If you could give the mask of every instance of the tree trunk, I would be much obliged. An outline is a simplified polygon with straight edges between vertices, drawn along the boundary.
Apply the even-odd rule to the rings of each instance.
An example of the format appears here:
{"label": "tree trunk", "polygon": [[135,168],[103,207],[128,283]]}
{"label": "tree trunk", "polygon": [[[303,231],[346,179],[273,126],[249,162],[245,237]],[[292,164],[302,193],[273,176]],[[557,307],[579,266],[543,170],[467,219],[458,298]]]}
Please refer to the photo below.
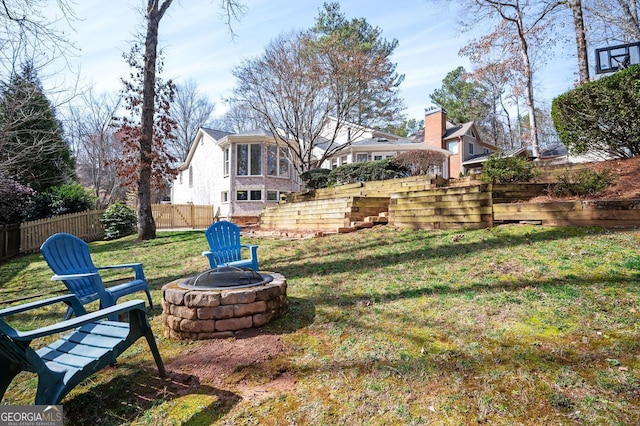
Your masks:
{"label": "tree trunk", "polygon": [[582,4],[582,0],[570,0],[569,5],[573,15],[576,43],[579,74],[579,83],[583,84],[589,81],[588,55],[587,50],[587,46],[584,23]]}
{"label": "tree trunk", "polygon": [[159,23],[164,13],[171,4],[172,0],[165,0],[160,7],[156,0],[148,0],[147,9],[147,28],[145,46],[142,114],[141,119],[140,158],[140,166],[137,184],[138,188],[138,204],[137,208],[138,218],[138,240],[154,239],[156,235],[156,226],[152,215],[151,200],[152,146],[154,131],[155,80]]}
{"label": "tree trunk", "polygon": [[535,106],[535,102],[533,84],[533,72],[530,60],[528,43],[524,33],[524,27],[519,10],[518,9],[517,20],[518,35],[520,43],[520,49],[523,60],[525,79],[526,79],[527,93],[526,101],[529,112],[530,132],[530,142],[532,151],[532,155],[535,159],[539,159],[539,144],[537,132],[537,124]]}

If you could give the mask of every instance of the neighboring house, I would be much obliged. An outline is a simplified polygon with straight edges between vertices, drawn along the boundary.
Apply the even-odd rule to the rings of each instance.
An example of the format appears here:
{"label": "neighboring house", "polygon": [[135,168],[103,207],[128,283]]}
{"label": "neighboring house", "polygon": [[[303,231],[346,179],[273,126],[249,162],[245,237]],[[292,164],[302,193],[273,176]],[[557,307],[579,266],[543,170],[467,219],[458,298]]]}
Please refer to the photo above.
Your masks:
{"label": "neighboring house", "polygon": [[434,147],[410,139],[398,138],[396,135],[396,139],[389,139],[382,137],[370,138],[354,141],[336,154],[327,159],[322,166],[324,168],[334,169],[345,164],[385,159],[394,157],[404,152],[416,150],[423,150],[436,151],[445,157],[443,163],[434,169],[433,173],[443,176],[445,171],[447,161],[446,159],[451,153],[445,150]]}
{"label": "neighboring house", "polygon": [[445,177],[456,177],[466,174],[472,170],[482,166],[482,162],[486,161],[486,157],[492,153],[498,151],[498,147],[490,143],[482,141],[473,122],[462,123],[457,125],[447,121],[446,112],[443,108],[436,108],[425,111],[424,144],[446,150],[450,152],[446,166]]}
{"label": "neighboring house", "polygon": [[197,133],[185,162],[179,166],[179,174],[173,182],[171,199],[173,204],[183,204],[214,205],[216,218],[229,220],[239,223],[255,222],[266,205],[277,203],[280,198],[280,193],[295,192],[303,188],[289,160],[288,148],[283,145],[279,145],[270,133],[262,129],[244,133],[235,134],[204,128],[200,128]]}
{"label": "neighboring house", "polygon": [[[345,164],[385,159],[394,157],[405,152],[415,150],[427,150],[436,151],[446,156],[452,155],[448,151],[435,147],[426,145],[420,140],[401,138],[400,136],[374,129],[367,128],[354,124],[349,126],[345,125],[333,144],[346,146],[325,160],[319,167],[330,169],[334,169]],[[322,142],[315,147],[315,156],[319,159],[330,143]],[[446,171],[446,161],[433,173],[443,175]],[[331,133],[335,127],[329,121],[325,136]]]}

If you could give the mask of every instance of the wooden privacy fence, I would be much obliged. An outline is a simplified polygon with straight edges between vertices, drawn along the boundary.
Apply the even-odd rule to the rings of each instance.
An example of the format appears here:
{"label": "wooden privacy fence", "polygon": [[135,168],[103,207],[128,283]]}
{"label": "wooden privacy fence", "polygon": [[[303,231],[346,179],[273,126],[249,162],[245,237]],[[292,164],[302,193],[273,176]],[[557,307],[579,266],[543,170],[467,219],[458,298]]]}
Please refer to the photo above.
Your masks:
{"label": "wooden privacy fence", "polygon": [[0,227],[0,262],[8,259],[18,254],[20,247],[20,224],[2,224]]}
{"label": "wooden privacy fence", "polygon": [[195,229],[202,228],[206,228],[214,222],[214,205],[171,204],[152,204],[152,210],[157,229],[190,228]]}
{"label": "wooden privacy fence", "polygon": [[94,241],[102,239],[104,235],[104,230],[100,220],[105,210],[89,210],[83,212],[67,214],[54,217],[21,223],[20,228],[20,253],[29,253],[38,251],[43,242],[50,236],[56,233],[63,232],[73,234],[86,241]]}
{"label": "wooden privacy fence", "polygon": [[[29,253],[38,251],[42,243],[50,236],[56,233],[63,232],[75,235],[88,242],[99,240],[104,237],[104,229],[100,220],[105,210],[92,210],[83,212],[63,215],[21,223],[19,229],[19,247],[19,253]],[[188,228],[196,229],[208,227],[214,220],[213,214],[214,210],[212,205],[186,205],[152,204],[152,211],[157,229]],[[0,251],[0,261],[17,254],[9,250],[9,252]],[[11,237],[3,237],[4,233],[0,229],[0,237],[6,239]],[[0,240],[0,243],[4,245],[4,240]]]}

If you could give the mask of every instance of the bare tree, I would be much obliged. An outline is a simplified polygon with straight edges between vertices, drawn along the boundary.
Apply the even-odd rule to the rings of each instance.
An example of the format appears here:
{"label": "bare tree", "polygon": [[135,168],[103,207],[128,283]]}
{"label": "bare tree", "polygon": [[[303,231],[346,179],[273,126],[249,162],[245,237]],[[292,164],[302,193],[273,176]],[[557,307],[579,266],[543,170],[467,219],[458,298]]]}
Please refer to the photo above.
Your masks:
{"label": "bare tree", "polygon": [[[144,47],[144,64],[142,70],[143,89],[142,94],[141,129],[139,140],[139,165],[137,183],[137,191],[138,239],[143,240],[153,239],[156,235],[156,228],[151,209],[151,181],[153,161],[154,114],[156,102],[156,85],[155,81],[159,25],[163,17],[171,5],[173,0],[147,0],[147,5],[145,13],[146,31]],[[226,24],[230,25],[231,17],[238,17],[242,10],[243,6],[235,0],[220,0],[222,6],[228,19]]]}
{"label": "bare tree", "polygon": [[66,21],[69,25],[76,19],[67,0],[57,0],[55,3],[57,7],[58,17],[52,19],[52,9],[44,11],[50,2],[46,0],[0,0],[0,65],[3,69],[2,73],[10,75],[15,72],[15,65],[26,62],[34,64],[44,64],[52,62],[57,57],[71,53],[75,50],[73,44],[69,42],[66,34],[60,25],[60,21]]}
{"label": "bare tree", "polygon": [[551,26],[551,15],[560,4],[556,2],[535,1],[525,0],[468,0],[469,7],[466,12],[480,20],[484,19],[496,23],[493,32],[481,38],[475,45],[476,49],[488,51],[497,47],[501,49],[510,56],[510,60],[517,66],[517,70],[521,73],[525,91],[525,97],[530,119],[529,128],[530,144],[533,156],[538,158],[539,152],[539,145],[535,110],[534,81],[534,69],[533,58],[536,51],[543,50],[554,39],[549,37],[547,32]]}
{"label": "bare tree", "polygon": [[625,43],[635,41],[640,41],[640,1],[636,0],[591,0],[586,8],[588,14],[591,18],[591,32],[593,37],[600,42]]}
{"label": "bare tree", "polygon": [[578,69],[579,83],[582,84],[589,81],[589,70],[588,59],[587,42],[585,24],[583,10],[582,0],[567,0],[563,3],[571,10],[573,18],[575,39],[576,39],[576,47],[578,62]]}
{"label": "bare tree", "polygon": [[220,117],[212,120],[212,124],[216,129],[236,133],[247,132],[259,128],[264,125],[260,119],[249,105],[229,99],[225,101],[228,108],[226,112]]}
{"label": "bare tree", "polygon": [[215,104],[209,101],[207,97],[199,92],[197,84],[194,80],[190,79],[183,84],[177,84],[173,103],[171,105],[171,114],[177,125],[175,142],[168,145],[169,153],[181,161],[185,161],[192,143],[199,128],[207,126],[211,123],[211,116],[215,108]]}
{"label": "bare tree", "polygon": [[[309,31],[281,36],[271,41],[262,56],[244,62],[232,71],[237,80],[233,101],[253,110],[251,117],[257,117],[276,139],[287,145],[293,158],[292,164],[298,173],[308,170],[349,145],[341,143],[339,136],[350,131],[353,138],[364,128],[401,120],[402,102],[398,95],[398,87],[404,77],[395,73],[395,65],[389,59],[398,41],[387,42],[380,37],[380,29],[372,27],[363,19],[348,21],[339,12],[339,5],[325,4],[314,28]],[[323,149],[319,159],[317,148],[321,143]],[[330,120],[334,126],[326,126]]]}
{"label": "bare tree", "polygon": [[93,188],[100,204],[98,207],[104,207],[124,195],[114,165],[115,159],[122,153],[122,146],[115,132],[114,123],[114,118],[120,106],[120,97],[104,93],[97,94],[90,88],[80,96],[78,105],[70,108],[70,117],[67,129],[67,135],[72,143],[72,147],[76,158],[76,166],[79,179],[83,185]]}

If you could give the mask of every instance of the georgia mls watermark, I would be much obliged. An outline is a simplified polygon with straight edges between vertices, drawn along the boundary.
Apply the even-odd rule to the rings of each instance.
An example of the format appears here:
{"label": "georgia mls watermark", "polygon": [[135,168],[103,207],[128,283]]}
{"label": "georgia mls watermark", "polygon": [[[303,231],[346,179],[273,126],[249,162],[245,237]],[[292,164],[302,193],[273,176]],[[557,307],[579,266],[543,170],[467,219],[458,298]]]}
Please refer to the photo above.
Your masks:
{"label": "georgia mls watermark", "polygon": [[63,409],[62,405],[32,405],[22,406],[0,405],[0,426],[63,426]]}

